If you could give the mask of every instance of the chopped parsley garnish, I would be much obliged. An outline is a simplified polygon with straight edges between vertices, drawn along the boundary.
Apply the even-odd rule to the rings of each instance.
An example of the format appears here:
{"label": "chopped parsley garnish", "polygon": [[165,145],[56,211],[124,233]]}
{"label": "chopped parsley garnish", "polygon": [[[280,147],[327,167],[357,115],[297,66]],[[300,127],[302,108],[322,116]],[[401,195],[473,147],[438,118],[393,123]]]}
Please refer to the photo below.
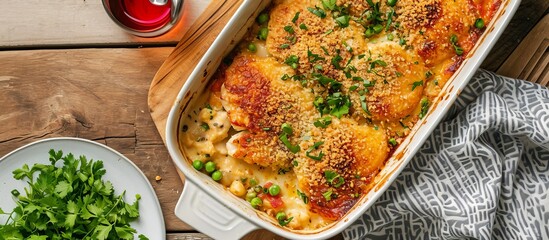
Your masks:
{"label": "chopped parsley garnish", "polygon": [[281,130],[285,133],[289,135],[292,135],[293,133],[293,128],[287,123],[283,123],[281,126]]}
{"label": "chopped parsley garnish", "polygon": [[280,225],[282,226],[286,226],[288,224],[292,221],[294,217],[289,217],[291,218],[284,219],[280,219],[278,220]]}
{"label": "chopped parsley garnish", "polygon": [[291,21],[295,24],[299,17],[300,13],[301,12],[296,12],[294,16]]}
{"label": "chopped parsley garnish", "polygon": [[337,55],[332,58],[331,63],[335,68],[339,70],[343,69],[340,65],[340,61],[344,59],[339,55],[339,52]]}
{"label": "chopped parsley garnish", "polygon": [[300,199],[302,199],[305,204],[308,204],[309,200],[308,196],[304,193],[302,192],[298,189],[296,189],[297,194]]}
{"label": "chopped parsley garnish", "polygon": [[337,118],[341,118],[343,115],[348,114],[351,106],[351,102],[349,96],[343,95],[340,91],[335,93],[331,94],[324,100],[321,96],[317,96],[313,104],[321,114],[330,114],[337,117]]}
{"label": "chopped parsley garnish", "polygon": [[335,172],[330,170],[326,170],[325,172],[324,170],[324,175],[329,184],[334,187],[337,188],[344,184],[345,180],[345,179]]}
{"label": "chopped parsley garnish", "polygon": [[295,154],[301,150],[299,145],[294,145],[289,141],[288,136],[292,135],[293,134],[293,130],[291,126],[287,123],[283,123],[281,127],[282,131],[281,136],[280,134],[279,138],[283,143],[290,151],[291,152]]}
{"label": "chopped parsley garnish", "polygon": [[428,71],[425,73],[425,77],[428,79],[433,76],[433,73],[430,71]]}
{"label": "chopped parsley garnish", "polygon": [[339,91],[342,85],[343,84],[333,79],[319,73],[314,73],[310,76],[314,77],[314,80],[318,81],[322,86],[330,89],[331,91],[335,92]]}
{"label": "chopped parsley garnish", "polygon": [[450,42],[451,42],[457,55],[461,56],[462,55],[464,51],[458,44],[458,37],[454,34],[452,34],[450,38]]}
{"label": "chopped parsley garnish", "polygon": [[429,108],[429,102],[427,98],[425,97],[423,98],[422,98],[420,102],[421,108],[420,112],[418,116],[421,119],[423,119],[426,115]]}
{"label": "chopped parsley garnish", "polygon": [[327,117],[320,118],[314,121],[314,126],[316,127],[323,128],[327,128],[327,126],[331,124],[332,120],[330,116],[325,116]]}
{"label": "chopped parsley garnish", "polygon": [[332,189],[329,190],[323,193],[322,194],[326,201],[330,201],[331,199],[331,197],[333,193]]}
{"label": "chopped parsley garnish", "polygon": [[309,50],[309,49],[307,50],[308,58],[309,62],[313,63],[317,61],[325,60],[325,58],[319,56],[319,54],[317,54],[311,53],[313,52]]}
{"label": "chopped parsley garnish", "polygon": [[323,46],[321,46],[321,48],[323,51],[325,55],[329,55],[329,53],[327,49]]}
{"label": "chopped parsley garnish", "polygon": [[292,26],[288,25],[284,27],[284,30],[289,33],[292,34],[296,33],[295,32]]}
{"label": "chopped parsley garnish", "polygon": [[288,65],[294,69],[297,69],[299,65],[298,66],[299,62],[299,57],[295,55],[290,55],[285,61],[284,63]]}
{"label": "chopped parsley garnish", "polygon": [[390,140],[389,138],[389,142],[388,140],[389,144],[391,144],[392,146],[396,146],[397,144],[397,142],[395,138],[391,138]]}
{"label": "chopped parsley garnish", "polygon": [[326,16],[326,12],[318,7],[316,5],[315,8],[308,7],[307,10],[317,16],[321,18],[325,18]]}
{"label": "chopped parsley garnish", "polygon": [[394,9],[390,8],[392,9],[388,12],[387,16],[387,20],[385,28],[386,32],[387,31],[389,30],[390,26],[392,23],[392,19],[395,13]]}
{"label": "chopped parsley garnish", "polygon": [[361,103],[361,107],[364,111],[365,112],[369,115],[371,115],[371,113],[368,108],[367,106],[366,97],[367,96],[360,96],[359,98]]}
{"label": "chopped parsley garnish", "polygon": [[349,26],[350,16],[348,15],[345,15],[335,18],[335,20],[339,27],[344,28],[348,27]]}
{"label": "chopped parsley garnish", "polygon": [[412,91],[414,91],[416,87],[421,86],[423,86],[424,83],[423,80],[418,80],[420,81],[413,82],[412,89]]}
{"label": "chopped parsley garnish", "polygon": [[278,47],[281,49],[287,49],[291,46],[288,44],[282,44]]}
{"label": "chopped parsley garnish", "polygon": [[385,61],[381,60],[374,60],[376,61],[372,61],[370,64],[370,69],[374,69],[376,66],[380,66],[385,67],[387,66],[387,63]]}
{"label": "chopped parsley garnish", "polygon": [[332,10],[332,11],[336,9],[336,4],[337,0],[323,0],[321,1],[323,6],[325,10]]}
{"label": "chopped parsley garnish", "polygon": [[324,142],[320,141],[322,142],[315,142],[313,146],[306,152],[306,156],[316,161],[321,161],[324,155],[322,151],[321,150],[318,156],[316,156],[310,155],[311,152],[319,148]]}

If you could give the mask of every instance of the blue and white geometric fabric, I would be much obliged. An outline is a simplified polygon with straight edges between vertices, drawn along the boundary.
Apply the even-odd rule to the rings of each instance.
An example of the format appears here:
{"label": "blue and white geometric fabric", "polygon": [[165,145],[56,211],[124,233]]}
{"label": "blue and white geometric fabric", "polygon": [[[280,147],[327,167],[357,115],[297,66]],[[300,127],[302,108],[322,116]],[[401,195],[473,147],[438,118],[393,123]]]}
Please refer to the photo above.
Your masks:
{"label": "blue and white geometric fabric", "polygon": [[345,239],[549,239],[549,90],[541,85],[500,76],[480,69],[461,94],[447,116],[434,131],[414,158],[378,201],[358,220],[342,233]]}

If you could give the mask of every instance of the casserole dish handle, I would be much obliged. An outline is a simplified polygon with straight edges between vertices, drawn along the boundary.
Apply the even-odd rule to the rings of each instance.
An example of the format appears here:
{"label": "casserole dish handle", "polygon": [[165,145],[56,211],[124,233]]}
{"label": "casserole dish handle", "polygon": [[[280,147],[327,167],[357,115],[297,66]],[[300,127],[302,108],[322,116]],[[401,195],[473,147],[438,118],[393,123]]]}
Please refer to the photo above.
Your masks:
{"label": "casserole dish handle", "polygon": [[251,231],[258,229],[258,226],[249,222],[236,214],[200,189],[192,182],[187,180],[180,198],[175,208],[175,215],[182,220],[197,230],[215,239],[239,239]]}

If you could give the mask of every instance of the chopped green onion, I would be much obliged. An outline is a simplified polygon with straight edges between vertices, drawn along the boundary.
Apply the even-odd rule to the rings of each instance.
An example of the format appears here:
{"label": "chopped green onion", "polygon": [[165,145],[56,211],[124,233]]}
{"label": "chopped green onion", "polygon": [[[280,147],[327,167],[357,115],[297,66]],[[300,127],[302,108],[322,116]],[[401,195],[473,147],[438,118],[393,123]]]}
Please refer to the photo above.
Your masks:
{"label": "chopped green onion", "polygon": [[248,46],[248,50],[253,53],[255,53],[257,50],[257,48],[255,44],[254,43],[250,43]]}

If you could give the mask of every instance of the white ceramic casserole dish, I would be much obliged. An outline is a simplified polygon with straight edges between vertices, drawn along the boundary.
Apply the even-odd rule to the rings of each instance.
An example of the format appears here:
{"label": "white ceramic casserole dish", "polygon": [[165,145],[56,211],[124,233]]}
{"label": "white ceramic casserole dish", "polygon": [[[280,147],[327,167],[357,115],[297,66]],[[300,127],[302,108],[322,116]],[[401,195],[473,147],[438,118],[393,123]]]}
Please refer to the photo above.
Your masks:
{"label": "white ceramic casserole dish", "polygon": [[224,56],[228,54],[249,29],[254,20],[265,7],[269,5],[270,1],[245,0],[203,57],[180,91],[167,119],[166,142],[170,155],[178,169],[182,171],[186,178],[184,189],[174,213],[181,219],[196,229],[216,239],[237,239],[258,228],[263,228],[283,237],[291,239],[323,239],[331,237],[341,232],[363,214],[381,195],[389,186],[412,158],[428,136],[442,119],[453,103],[458,95],[468,82],[487,55],[519,6],[520,0],[504,0],[491,22],[477,44],[457,71],[444,87],[427,116],[417,123],[411,133],[388,160],[382,171],[376,176],[374,185],[371,191],[362,197],[352,209],[340,220],[324,228],[312,232],[304,233],[281,228],[276,221],[262,212],[256,211],[245,201],[235,196],[208,176],[199,172],[194,169],[179,143],[178,136],[181,116],[187,113],[205,91],[210,78],[215,72]]}

